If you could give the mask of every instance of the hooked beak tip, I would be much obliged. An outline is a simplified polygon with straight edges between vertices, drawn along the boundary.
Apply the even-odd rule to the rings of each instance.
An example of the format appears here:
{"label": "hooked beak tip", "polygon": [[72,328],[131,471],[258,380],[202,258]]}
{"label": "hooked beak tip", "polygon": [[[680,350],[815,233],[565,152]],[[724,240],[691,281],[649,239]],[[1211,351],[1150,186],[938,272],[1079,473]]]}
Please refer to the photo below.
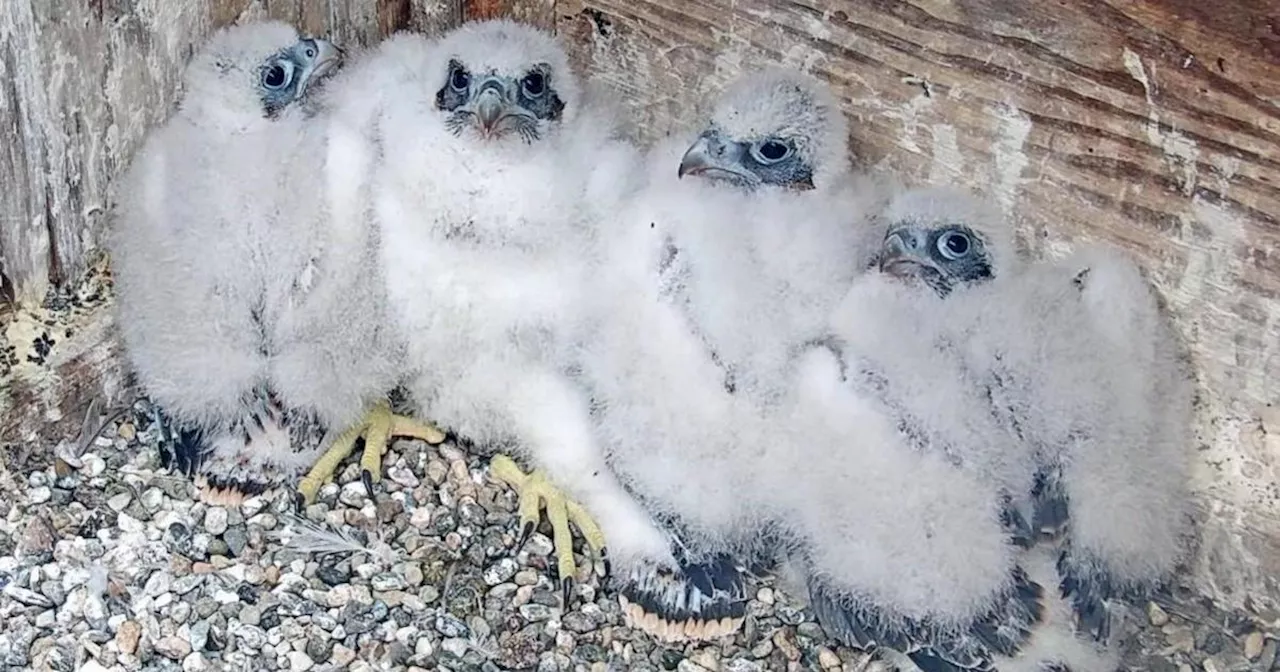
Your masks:
{"label": "hooked beak tip", "polygon": [[679,167],[677,175],[680,180],[687,175],[692,175],[705,171],[705,166],[693,165],[687,162],[682,162]]}
{"label": "hooked beak tip", "polygon": [[492,132],[504,115],[504,106],[502,101],[494,94],[486,92],[481,97],[476,106],[475,114],[477,123],[483,132],[488,133]]}
{"label": "hooked beak tip", "polygon": [[705,140],[700,140],[688,149],[683,156],[678,171],[678,178],[682,178],[688,175],[696,175],[707,171],[711,166],[706,149]]}

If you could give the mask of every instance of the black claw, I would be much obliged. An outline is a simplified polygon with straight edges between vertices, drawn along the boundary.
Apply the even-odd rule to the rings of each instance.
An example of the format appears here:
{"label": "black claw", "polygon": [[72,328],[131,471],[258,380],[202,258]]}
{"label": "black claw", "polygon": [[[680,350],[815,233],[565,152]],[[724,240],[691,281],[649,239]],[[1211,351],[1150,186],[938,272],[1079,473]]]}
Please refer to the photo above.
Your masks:
{"label": "black claw", "polygon": [[607,577],[612,575],[612,567],[611,562],[608,556],[607,547],[602,547],[599,552],[599,555],[603,565],[604,576]]}
{"label": "black claw", "polygon": [[303,494],[300,492],[294,492],[293,499],[295,510],[299,514],[303,513],[305,506],[305,500]]}
{"label": "black claw", "polygon": [[567,577],[562,580],[563,602],[563,607],[566,611],[569,609],[574,585],[574,579],[571,577]]}
{"label": "black claw", "polygon": [[535,527],[535,523],[532,521],[528,521],[523,527],[519,538],[516,547],[518,549],[522,548],[525,543],[527,542]]}
{"label": "black claw", "polygon": [[375,497],[372,473],[366,469],[362,471],[361,478],[367,492],[369,498],[372,499]]}

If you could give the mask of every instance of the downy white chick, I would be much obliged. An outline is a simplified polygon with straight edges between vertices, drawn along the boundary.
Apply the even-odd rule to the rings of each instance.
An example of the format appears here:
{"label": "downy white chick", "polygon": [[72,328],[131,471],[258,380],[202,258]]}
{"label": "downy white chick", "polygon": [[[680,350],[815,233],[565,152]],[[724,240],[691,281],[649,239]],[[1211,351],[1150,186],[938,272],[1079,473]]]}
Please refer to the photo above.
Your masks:
{"label": "downy white chick", "polygon": [[186,67],[184,96],[176,113],[146,141],[123,181],[112,246],[122,333],[130,362],[142,387],[176,423],[175,467],[195,477],[205,500],[228,504],[290,480],[312,460],[325,430],[344,427],[394,383],[393,349],[366,297],[381,284],[359,278],[350,268],[370,259],[327,224],[323,175],[323,125],[317,121],[315,100],[321,83],[342,63],[342,50],[323,40],[303,39],[287,24],[268,22],[228,28],[215,34]]}
{"label": "downy white chick", "polygon": [[[1179,555],[1185,500],[1185,454],[1191,390],[1152,295],[1134,266],[1115,253],[1093,249],[1059,262],[1022,267],[1011,252],[1011,232],[999,217],[968,196],[946,189],[921,189],[904,194],[888,209],[889,230],[879,263],[886,276],[912,281],[889,313],[896,318],[914,312],[915,324],[892,326],[882,312],[870,318],[878,329],[844,332],[864,341],[850,350],[877,353],[878,374],[896,388],[911,417],[925,417],[956,450],[946,451],[957,466],[997,486],[1006,504],[1003,517],[1013,541],[1030,549],[1016,558],[1034,581],[1049,588],[1040,622],[1015,649],[989,651],[1007,656],[997,663],[1001,670],[1034,669],[1055,665],[1079,671],[1115,669],[1114,651],[1105,650],[1109,620],[1105,604],[1123,589],[1150,588],[1171,571]],[[955,374],[939,375],[938,357],[958,362],[962,381],[985,403],[987,411],[959,402],[965,391],[945,388],[944,398],[930,398],[942,377],[954,385]],[[956,418],[965,425],[999,432],[988,439],[956,431]],[[865,300],[849,316],[866,323],[869,313]],[[1072,606],[1077,626],[1091,637],[1072,637]],[[1084,543],[1091,549],[1081,561],[1072,547]],[[1065,530],[1067,536],[1060,551],[1052,536]]]}
{"label": "downy white chick", "polygon": [[[1171,575],[1185,551],[1189,497],[1187,490],[1195,384],[1170,322],[1160,311],[1158,299],[1135,263],[1116,250],[1090,245],[1059,261],[1038,264],[1013,283],[996,283],[947,307],[951,323],[968,323],[970,328],[955,340],[969,370],[985,381],[994,409],[1008,432],[1036,454],[1039,470],[1034,490],[1035,510],[1029,526],[1036,538],[1059,546],[1060,589],[1075,609],[1078,629],[1094,641],[1108,643],[1117,604],[1146,597]],[[996,319],[1017,329],[991,329]]]}
{"label": "downy white chick", "polygon": [[[539,469],[528,478],[505,455],[494,458],[492,472],[518,489],[525,536],[533,529],[542,499],[548,506],[566,599],[576,570],[566,520],[573,520],[602,556],[604,539],[591,517],[602,522],[611,554],[621,556],[666,549],[666,539],[611,474],[590,432],[589,400],[570,375],[572,344],[583,321],[581,293],[590,281],[585,261],[599,219],[613,214],[632,177],[636,150],[613,138],[612,121],[588,108],[562,48],[548,35],[532,27],[505,20],[467,23],[433,43],[410,35],[391,39],[378,56],[400,77],[380,115],[378,141],[384,162],[378,167],[375,200],[390,299],[415,372],[408,387],[425,414],[477,443],[510,443]],[[581,506],[557,492],[548,479],[566,490]]]}
{"label": "downy white chick", "polygon": [[864,648],[875,646],[901,651],[925,670],[1034,669],[1067,659],[1085,669],[1103,669],[1099,653],[1072,639],[1070,628],[1044,629],[1045,623],[1062,625],[1065,609],[1045,595],[1042,582],[1056,583],[1051,555],[1028,556],[1014,542],[1027,536],[1024,516],[1032,510],[1037,459],[995,416],[981,379],[973,376],[956,350],[947,308],[996,277],[1017,277],[1021,266],[1002,218],[982,202],[950,189],[918,189],[899,194],[885,211],[888,228],[878,260],[881,271],[856,280],[833,316],[827,341],[801,357],[791,438],[769,462],[798,465],[786,478],[814,483],[793,493],[792,504],[804,526],[805,570],[812,604],[822,624],[841,641]]}
{"label": "downy white chick", "polygon": [[759,419],[780,394],[780,383],[796,346],[821,332],[826,315],[882,237],[868,217],[880,209],[878,184],[853,173],[847,155],[847,123],[831,90],[813,78],[795,71],[771,69],[734,82],[716,104],[708,124],[690,145],[661,144],[650,153],[648,181],[605,232],[595,301],[602,320],[584,352],[584,378],[596,401],[596,430],[607,449],[612,469],[676,539],[677,569],[658,556],[632,566],[623,593],[629,620],[668,638],[713,636],[735,629],[744,608],[736,563],[768,560],[785,536],[765,502],[749,495],[756,459],[773,429]]}
{"label": "downy white chick", "polygon": [[281,202],[280,180],[310,115],[304,104],[312,87],[340,62],[340,51],[324,40],[304,40],[287,24],[273,22],[226,28],[213,35],[185,69],[183,98],[174,116],[150,135],[121,182],[112,249],[122,336],[130,364],[141,386],[175,423],[179,433],[173,455],[179,469],[197,476],[216,498],[222,488],[234,487],[253,495],[275,474],[306,459],[292,448],[289,433],[307,434],[307,422],[286,423],[286,411],[268,384],[270,361],[265,306],[269,269],[263,262],[263,235],[278,223],[271,205]]}

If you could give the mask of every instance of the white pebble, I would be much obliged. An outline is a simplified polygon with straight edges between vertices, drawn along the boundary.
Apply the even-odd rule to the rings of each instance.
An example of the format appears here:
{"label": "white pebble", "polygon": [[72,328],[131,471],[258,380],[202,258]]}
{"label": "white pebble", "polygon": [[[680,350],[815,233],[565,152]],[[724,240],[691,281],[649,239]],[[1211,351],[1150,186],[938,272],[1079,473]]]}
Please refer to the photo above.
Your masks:
{"label": "white pebble", "polygon": [[246,518],[252,518],[266,508],[266,502],[262,496],[254,496],[244,501],[241,505],[241,513]]}
{"label": "white pebble", "polygon": [[417,640],[414,650],[415,652],[415,656],[428,657],[434,653],[434,646],[428,637],[422,637]]}
{"label": "white pebble", "polygon": [[345,667],[355,660],[356,654],[353,650],[348,648],[341,644],[336,644],[333,648],[330,659],[332,663],[340,668]]}
{"label": "white pebble", "polygon": [[551,554],[554,549],[553,543],[546,535],[539,533],[533,533],[526,542],[522,549],[530,555],[535,556],[543,557]]}
{"label": "white pebble", "polygon": [[401,643],[407,646],[415,639],[419,632],[417,627],[411,625],[399,629],[395,631],[394,638]]}
{"label": "white pebble", "polygon": [[220,590],[216,590],[213,595],[214,600],[220,604],[232,604],[240,602],[240,597],[235,591]]}
{"label": "white pebble", "polygon": [[152,573],[145,583],[144,590],[144,594],[154,597],[167,592],[171,589],[172,583],[172,578],[167,571],[160,570]]}
{"label": "white pebble", "polygon": [[161,506],[165,496],[162,490],[156,487],[150,487],[140,496],[140,501],[146,510],[152,512],[157,511]]}
{"label": "white pebble", "polygon": [[392,467],[387,471],[389,479],[398,484],[407,488],[416,488],[420,483],[419,479],[415,476],[411,470],[403,467]]}
{"label": "white pebble", "polygon": [[52,492],[50,488],[46,486],[32,488],[28,493],[28,501],[32,504],[39,504],[47,502],[52,498]]}
{"label": "white pebble", "polygon": [[56,612],[53,608],[40,613],[36,618],[35,623],[36,627],[42,629],[50,629],[56,624]]}
{"label": "white pebble", "polygon": [[137,519],[125,513],[118,513],[116,526],[123,532],[127,534],[141,534],[145,532],[145,525]]}
{"label": "white pebble", "polygon": [[184,672],[202,672],[208,669],[207,662],[199,652],[193,652],[184,659],[182,665]]}
{"label": "white pebble", "polygon": [[362,481],[357,480],[349,483],[343,486],[339,495],[339,501],[349,507],[358,508],[365,504],[367,492]]}
{"label": "white pebble", "polygon": [[422,528],[429,525],[432,517],[430,507],[426,505],[422,505],[412,511],[410,518],[410,526],[417,528]]}
{"label": "white pebble", "polygon": [[332,587],[328,592],[326,602],[331,608],[343,608],[351,601],[352,593],[350,585],[344,584]]}
{"label": "white pebble", "polygon": [[265,530],[273,530],[278,524],[278,520],[276,516],[269,512],[263,512],[248,518],[247,523],[253,525],[257,525],[261,527]]}
{"label": "white pebble", "polygon": [[397,590],[401,590],[407,586],[405,580],[399,576],[391,573],[384,573],[373,576],[370,582],[372,589],[376,591],[383,592]]}
{"label": "white pebble", "polygon": [[116,495],[108,499],[107,503],[109,508],[117,513],[123,511],[129,504],[132,500],[132,494],[125,492]]}
{"label": "white pebble", "polygon": [[262,567],[255,565],[251,565],[246,568],[244,574],[244,581],[253,585],[261,585],[265,580],[265,572]]}
{"label": "white pebble", "polygon": [[228,514],[225,508],[221,507],[211,507],[205,512],[204,523],[204,529],[208,534],[216,536],[225,532],[228,526]]}
{"label": "white pebble", "polygon": [[87,453],[81,457],[82,471],[87,477],[92,478],[101,475],[105,470],[106,464],[104,459],[93,453]]}

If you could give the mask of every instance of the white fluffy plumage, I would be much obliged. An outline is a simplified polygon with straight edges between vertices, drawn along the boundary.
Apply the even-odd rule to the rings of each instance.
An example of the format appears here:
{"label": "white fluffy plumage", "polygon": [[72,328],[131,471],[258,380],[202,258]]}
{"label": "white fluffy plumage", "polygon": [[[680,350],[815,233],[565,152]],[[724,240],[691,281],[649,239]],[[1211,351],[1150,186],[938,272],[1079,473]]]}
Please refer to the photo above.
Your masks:
{"label": "white fluffy plumage", "polygon": [[[584,353],[584,376],[597,400],[596,429],[609,454],[611,466],[638,497],[680,537],[682,563],[718,563],[717,554],[731,553],[745,559],[765,559],[787,535],[767,498],[757,492],[756,462],[772,439],[764,410],[777,402],[795,351],[803,341],[821,334],[826,313],[869,259],[870,242],[883,236],[869,217],[880,209],[880,184],[852,172],[846,154],[846,121],[829,88],[809,76],[780,68],[745,77],[727,90],[701,134],[680,144],[662,143],[649,153],[647,181],[603,234],[595,300],[601,321]],[[678,595],[655,597],[646,608],[657,608],[661,617],[676,618]]]}
{"label": "white fluffy plumage", "polygon": [[[999,669],[1039,669],[1040,664],[1064,664],[1075,670],[1114,670],[1114,652],[1107,649],[1110,601],[1152,588],[1171,571],[1180,556],[1186,504],[1185,487],[1192,389],[1174,337],[1136,266],[1115,251],[1089,247],[1059,262],[1024,264],[1015,259],[1010,226],[975,199],[951,190],[932,188],[906,192],[890,206],[882,270],[857,283],[832,322],[845,370],[874,375],[845,376],[884,401],[925,458],[944,455],[953,467],[918,490],[948,494],[967,480],[988,488],[988,501],[1004,503],[979,522],[986,535],[958,527],[959,551],[944,555],[907,554],[886,558],[895,570],[912,577],[951,577],[952,584],[932,606],[968,607],[949,616],[973,636],[992,625],[1013,625],[1003,647],[982,640],[979,657],[1000,659]],[[855,625],[915,603],[902,594],[873,599],[872,618],[854,590],[877,563],[847,554],[829,554],[814,569],[833,573],[830,562],[848,572],[835,602],[822,596],[832,582],[819,581],[816,599],[844,637],[857,640]],[[1016,566],[1017,583],[1042,586],[1038,622],[982,615],[990,603],[981,595],[1001,595],[1003,582],[982,576],[978,560],[1002,545],[988,533],[1001,527],[1005,537],[1030,551],[1003,542],[1003,559],[987,568]],[[845,522],[855,514],[833,515],[818,498],[813,541],[819,546],[845,546],[852,529],[821,534],[822,516]],[[855,465],[881,463],[883,442],[861,442],[853,452]],[[959,640],[926,652],[955,660]],[[814,473],[835,473],[838,468],[818,462]]]}
{"label": "white fluffy plumage", "polygon": [[341,63],[341,51],[326,41],[301,38],[288,24],[268,22],[226,28],[212,36],[186,68],[184,96],[176,113],[147,139],[122,183],[112,247],[123,336],[131,364],[143,388],[176,423],[182,435],[175,448],[178,466],[203,478],[216,490],[227,486],[248,495],[291,478],[309,462],[324,430],[353,422],[368,403],[389,390],[396,376],[395,345],[384,326],[371,232],[363,220],[331,218],[325,174],[327,143],[317,86]]}
{"label": "white fluffy plumage", "polygon": [[569,374],[578,331],[584,323],[582,292],[592,281],[586,261],[599,220],[615,214],[618,200],[633,180],[636,150],[613,137],[613,122],[583,97],[563,50],[551,37],[529,26],[501,20],[465,24],[435,42],[414,36],[394,37],[374,57],[398,74],[396,84],[381,91],[386,100],[378,119],[380,152],[375,195],[389,295],[397,323],[406,338],[414,374],[409,387],[424,415],[479,443],[512,444],[590,511],[604,530],[611,554],[622,559],[642,550],[666,550],[666,541],[610,473],[589,429],[589,399]]}
{"label": "white fluffy plumage", "polygon": [[1030,460],[1007,465],[1002,459],[982,459],[967,469],[968,441],[1004,441],[976,389],[967,383],[957,362],[936,349],[930,330],[931,311],[943,301],[931,292],[923,294],[874,273],[858,280],[834,315],[830,339],[802,355],[790,406],[779,424],[787,435],[762,462],[768,471],[761,487],[776,489],[786,505],[782,514],[795,521],[810,597],[823,625],[838,638],[857,647],[876,644],[964,669],[991,660],[993,649],[1015,650],[1040,615],[1040,592],[1018,565],[1018,553],[1003,522],[1006,509],[997,480],[1013,480],[1030,489]]}

